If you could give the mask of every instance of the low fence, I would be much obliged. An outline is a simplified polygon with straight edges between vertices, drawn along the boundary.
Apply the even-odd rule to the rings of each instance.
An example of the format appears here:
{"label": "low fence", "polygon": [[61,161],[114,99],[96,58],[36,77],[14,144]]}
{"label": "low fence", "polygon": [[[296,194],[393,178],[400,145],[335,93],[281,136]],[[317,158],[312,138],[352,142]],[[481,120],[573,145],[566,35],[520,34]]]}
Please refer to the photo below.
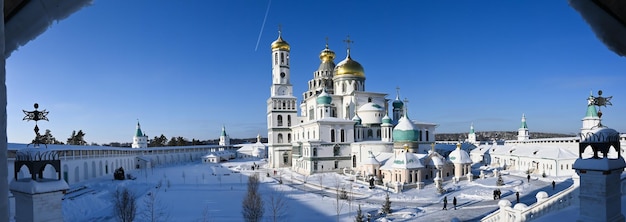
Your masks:
{"label": "low fence", "polygon": [[574,204],[578,203],[578,194],[579,182],[577,178],[576,178],[571,186],[549,198],[547,193],[542,191],[536,194],[537,202],[529,206],[522,204],[517,204],[511,208],[511,202],[507,200],[501,200],[498,204],[500,208],[494,212],[481,219],[481,222],[514,222],[531,221],[549,213],[561,210]]}

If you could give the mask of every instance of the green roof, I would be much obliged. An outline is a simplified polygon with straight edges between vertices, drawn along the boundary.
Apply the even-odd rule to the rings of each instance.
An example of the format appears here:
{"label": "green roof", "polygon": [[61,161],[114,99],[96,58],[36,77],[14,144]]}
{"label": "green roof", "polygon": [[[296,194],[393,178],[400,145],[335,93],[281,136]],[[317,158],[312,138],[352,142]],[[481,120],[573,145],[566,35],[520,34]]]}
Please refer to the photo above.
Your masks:
{"label": "green roof", "polygon": [[594,105],[589,105],[587,109],[586,116],[587,117],[598,117],[598,114],[596,109]]}
{"label": "green roof", "polygon": [[141,137],[144,136],[139,126],[139,123],[138,125],[135,136],[137,137]]}

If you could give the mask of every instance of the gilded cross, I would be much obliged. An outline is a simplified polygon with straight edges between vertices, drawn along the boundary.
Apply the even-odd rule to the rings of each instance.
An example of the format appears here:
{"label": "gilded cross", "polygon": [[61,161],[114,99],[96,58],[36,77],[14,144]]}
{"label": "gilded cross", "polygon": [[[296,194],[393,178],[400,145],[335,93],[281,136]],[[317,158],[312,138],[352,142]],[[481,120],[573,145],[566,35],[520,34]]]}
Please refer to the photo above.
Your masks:
{"label": "gilded cross", "polygon": [[350,50],[350,44],[353,43],[355,42],[351,40],[350,41],[350,36],[348,35],[345,40],[342,41],[345,42],[347,45],[347,49]]}

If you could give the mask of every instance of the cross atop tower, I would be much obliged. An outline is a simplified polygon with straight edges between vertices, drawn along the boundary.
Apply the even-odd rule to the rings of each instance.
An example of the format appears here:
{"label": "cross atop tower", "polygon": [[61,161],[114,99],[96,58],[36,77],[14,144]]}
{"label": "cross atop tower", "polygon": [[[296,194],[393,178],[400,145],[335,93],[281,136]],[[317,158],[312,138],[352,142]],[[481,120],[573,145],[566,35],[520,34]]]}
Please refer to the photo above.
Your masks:
{"label": "cross atop tower", "polygon": [[328,47],[329,43],[328,45],[329,39],[328,37],[325,37],[326,44],[326,48],[328,48]]}
{"label": "cross atop tower", "polygon": [[283,35],[282,34],[282,25],[280,24],[278,24],[278,28],[279,36]]}
{"label": "cross atop tower", "polygon": [[348,35],[345,40],[342,41],[345,42],[347,45],[348,58],[350,55],[350,45],[355,42],[351,40],[349,35]]}

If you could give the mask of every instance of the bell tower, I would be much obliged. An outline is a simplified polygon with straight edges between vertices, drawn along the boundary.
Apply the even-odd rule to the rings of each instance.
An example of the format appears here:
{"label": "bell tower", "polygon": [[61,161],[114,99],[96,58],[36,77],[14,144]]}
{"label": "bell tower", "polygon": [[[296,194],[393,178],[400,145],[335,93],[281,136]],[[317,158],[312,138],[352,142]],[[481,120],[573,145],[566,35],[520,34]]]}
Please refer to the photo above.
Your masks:
{"label": "bell tower", "polygon": [[267,101],[268,152],[268,163],[271,168],[286,167],[291,165],[291,147],[292,134],[290,128],[297,115],[297,108],[296,97],[293,96],[293,88],[290,82],[290,46],[282,37],[282,32],[279,26],[278,38],[271,44],[272,72],[272,81],[270,97]]}

